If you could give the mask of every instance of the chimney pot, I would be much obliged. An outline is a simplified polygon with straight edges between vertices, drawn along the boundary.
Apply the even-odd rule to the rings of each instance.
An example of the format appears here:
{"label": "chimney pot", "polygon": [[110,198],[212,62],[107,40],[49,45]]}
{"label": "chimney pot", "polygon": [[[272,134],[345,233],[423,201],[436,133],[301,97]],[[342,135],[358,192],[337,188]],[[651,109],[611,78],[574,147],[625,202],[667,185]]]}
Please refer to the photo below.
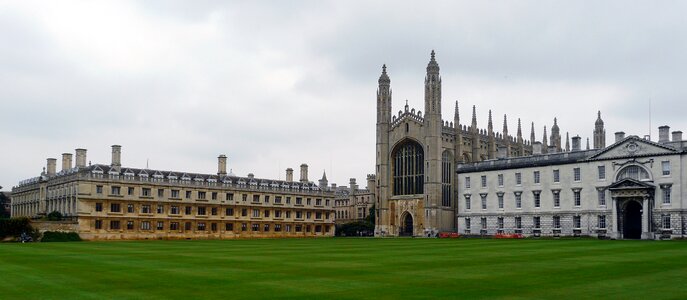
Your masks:
{"label": "chimney pot", "polygon": [[286,181],[289,182],[293,182],[293,169],[291,168],[287,168],[286,171]]}
{"label": "chimney pot", "polygon": [[669,133],[670,127],[666,125],[659,127],[659,138],[658,142],[661,143],[669,142]]}
{"label": "chimney pot", "polygon": [[86,149],[78,148],[80,149],[75,149],[76,157],[76,167],[79,168],[84,168],[86,167],[87,155],[87,151]]}
{"label": "chimney pot", "polygon": [[532,154],[535,155],[541,155],[542,153],[542,143],[540,142],[534,142],[532,145]]}
{"label": "chimney pot", "polygon": [[112,160],[111,167],[116,170],[117,170],[118,172],[121,167],[121,146],[119,145],[112,145]]}
{"label": "chimney pot", "polygon": [[308,181],[308,165],[304,163],[300,165],[300,182],[303,183],[307,183]]}
{"label": "chimney pot", "polygon": [[682,131],[673,131],[672,134],[672,140],[673,142],[682,141]]}
{"label": "chimney pot", "polygon": [[580,151],[581,149],[581,137],[579,136],[575,136],[573,137],[572,138],[572,151]]}
{"label": "chimney pot", "polygon": [[218,156],[218,176],[226,176],[227,174],[227,156],[223,154],[222,154]]}
{"label": "chimney pot", "polygon": [[621,131],[620,132],[616,132],[615,135],[615,141],[616,143],[624,139],[625,137],[625,133]]}
{"label": "chimney pot", "polygon": [[56,173],[56,163],[57,159],[53,158],[48,158],[47,161],[47,175],[50,176],[54,176]]}
{"label": "chimney pot", "polygon": [[72,154],[70,153],[63,153],[62,156],[62,171],[66,171],[72,168]]}

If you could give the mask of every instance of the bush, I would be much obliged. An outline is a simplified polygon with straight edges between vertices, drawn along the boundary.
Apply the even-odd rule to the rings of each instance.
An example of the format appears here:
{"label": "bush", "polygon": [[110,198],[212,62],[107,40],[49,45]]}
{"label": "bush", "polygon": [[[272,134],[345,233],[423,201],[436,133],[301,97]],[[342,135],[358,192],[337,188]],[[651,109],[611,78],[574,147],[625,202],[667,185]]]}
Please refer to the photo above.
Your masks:
{"label": "bush", "polygon": [[7,237],[19,237],[22,233],[33,234],[35,230],[31,227],[29,218],[12,218],[10,219],[0,219],[0,239]]}
{"label": "bush", "polygon": [[47,216],[47,220],[50,221],[61,221],[63,217],[63,215],[58,211],[51,211]]}
{"label": "bush", "polygon": [[41,242],[63,242],[78,241],[82,241],[82,240],[79,235],[75,232],[62,232],[48,231],[43,233],[43,238],[42,236]]}
{"label": "bush", "polygon": [[370,236],[374,234],[374,225],[366,222],[350,222],[352,223],[347,223],[336,226],[336,236],[360,236],[361,234],[364,236]]}

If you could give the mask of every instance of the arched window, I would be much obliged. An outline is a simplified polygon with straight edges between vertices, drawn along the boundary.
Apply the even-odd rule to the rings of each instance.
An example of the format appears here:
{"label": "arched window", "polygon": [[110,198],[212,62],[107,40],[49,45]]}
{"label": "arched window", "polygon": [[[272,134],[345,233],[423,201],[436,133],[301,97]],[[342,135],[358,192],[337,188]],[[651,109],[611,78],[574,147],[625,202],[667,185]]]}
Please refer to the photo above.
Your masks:
{"label": "arched window", "polygon": [[421,145],[415,142],[407,140],[396,147],[392,153],[393,173],[393,195],[403,195],[422,194],[424,181],[424,153]]}
{"label": "arched window", "polygon": [[442,155],[442,206],[451,207],[451,196],[452,163],[452,157],[450,151],[444,151]]}
{"label": "arched window", "polygon": [[652,179],[649,174],[643,167],[636,165],[632,165],[624,168],[619,171],[617,176],[616,181],[628,178],[634,179],[640,181],[648,181]]}

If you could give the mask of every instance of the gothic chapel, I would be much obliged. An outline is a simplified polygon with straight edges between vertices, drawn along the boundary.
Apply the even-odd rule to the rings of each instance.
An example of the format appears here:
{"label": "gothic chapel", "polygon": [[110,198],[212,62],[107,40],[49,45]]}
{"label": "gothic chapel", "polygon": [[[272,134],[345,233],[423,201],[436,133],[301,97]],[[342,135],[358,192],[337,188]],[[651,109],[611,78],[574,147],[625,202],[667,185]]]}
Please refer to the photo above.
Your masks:
{"label": "gothic chapel", "polygon": [[487,130],[477,128],[477,123],[474,105],[471,126],[460,125],[457,100],[455,109],[453,122],[442,120],[441,106],[442,96],[442,83],[439,66],[432,50],[430,60],[427,66],[424,89],[424,112],[409,108],[408,104],[396,114],[392,114],[392,92],[390,86],[390,78],[384,65],[378,81],[377,100],[376,145],[377,210],[378,216],[375,231],[376,236],[430,236],[445,231],[456,232],[456,215],[457,179],[455,175],[456,164],[466,162],[474,162],[501,157],[513,157],[531,155],[532,149],[531,142],[523,141],[520,120],[518,120],[517,137],[509,136],[505,115],[502,133],[494,133],[490,111]]}

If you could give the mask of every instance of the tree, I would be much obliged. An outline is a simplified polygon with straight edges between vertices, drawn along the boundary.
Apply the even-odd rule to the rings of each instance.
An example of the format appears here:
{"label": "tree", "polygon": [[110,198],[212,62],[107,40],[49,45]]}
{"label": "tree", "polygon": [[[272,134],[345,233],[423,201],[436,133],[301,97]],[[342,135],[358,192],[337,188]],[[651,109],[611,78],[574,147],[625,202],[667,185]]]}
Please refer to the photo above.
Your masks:
{"label": "tree", "polygon": [[374,228],[376,217],[376,207],[374,203],[370,208],[369,211],[368,215],[365,219],[365,222],[367,222],[371,224]]}
{"label": "tree", "polygon": [[[9,212],[5,210],[4,206],[8,203],[9,203],[9,199],[5,193],[1,192],[0,193],[0,218],[10,218],[10,216]],[[2,188],[1,186],[0,189]]]}

